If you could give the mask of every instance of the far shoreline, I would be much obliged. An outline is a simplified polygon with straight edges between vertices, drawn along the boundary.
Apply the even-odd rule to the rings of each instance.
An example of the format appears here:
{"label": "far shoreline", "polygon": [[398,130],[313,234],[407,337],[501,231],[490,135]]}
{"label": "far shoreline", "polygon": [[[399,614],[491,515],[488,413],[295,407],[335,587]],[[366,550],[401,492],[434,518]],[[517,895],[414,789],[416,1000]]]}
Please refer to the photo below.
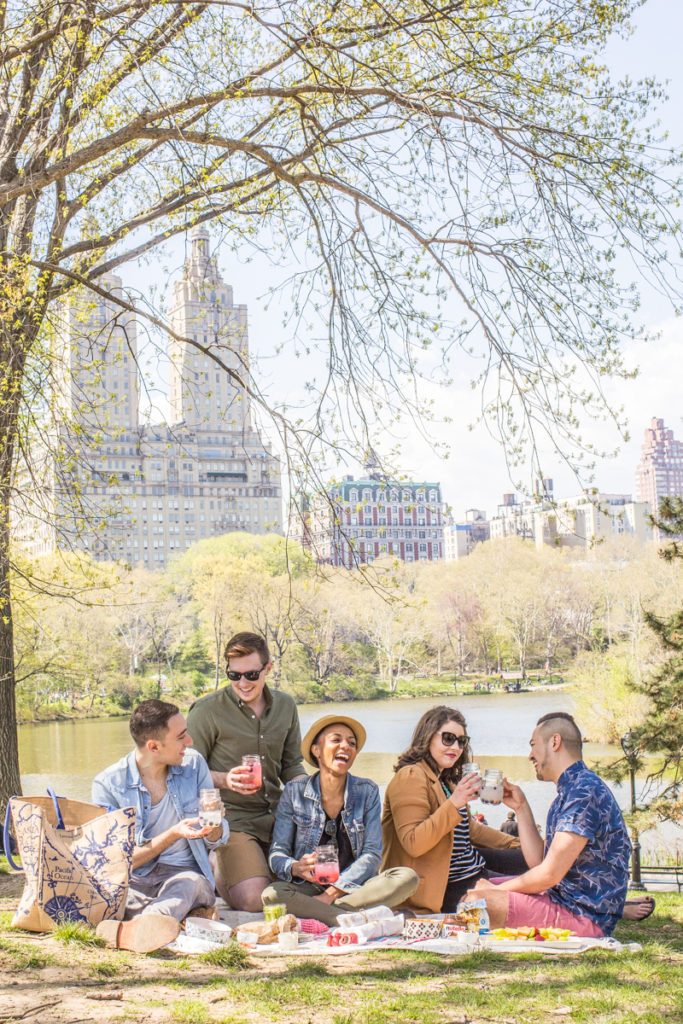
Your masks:
{"label": "far shoreline", "polygon": [[[393,692],[376,689],[368,695],[349,694],[345,696],[337,695],[326,698],[316,694],[311,696],[316,699],[301,699],[300,692],[292,695],[298,707],[317,705],[354,703],[361,701],[382,702],[418,700],[430,698],[439,699],[449,699],[465,697],[507,696],[514,697],[521,693],[531,693],[567,690],[576,684],[568,681],[553,683],[532,683],[522,686],[517,690],[506,690],[496,677],[496,683],[490,687],[460,689],[457,683],[452,683],[448,686],[426,688],[420,692]],[[133,705],[129,708],[118,710],[111,708],[95,710],[65,709],[61,707],[30,718],[17,717],[17,726],[50,724],[55,722],[112,720],[125,719],[130,715]],[[212,687],[198,695],[185,692],[175,693],[162,690],[161,698],[187,706],[202,696],[215,691]],[[290,687],[297,689],[298,683],[286,681],[279,689],[290,693]]]}

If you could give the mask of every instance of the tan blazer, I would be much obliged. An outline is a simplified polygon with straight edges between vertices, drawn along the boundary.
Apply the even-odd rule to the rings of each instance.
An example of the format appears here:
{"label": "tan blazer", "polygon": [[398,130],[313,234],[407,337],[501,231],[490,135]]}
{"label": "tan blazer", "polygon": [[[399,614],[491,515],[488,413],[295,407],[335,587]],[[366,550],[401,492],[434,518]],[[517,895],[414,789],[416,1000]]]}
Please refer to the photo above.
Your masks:
{"label": "tan blazer", "polygon": [[[437,776],[425,761],[401,768],[394,776],[387,787],[382,817],[383,847],[382,870],[399,866],[411,867],[420,877],[419,885],[413,896],[403,905],[419,913],[440,912],[447,883],[453,840],[453,829],[460,821],[460,815],[453,802],[447,797]],[[470,832],[472,845],[488,848],[519,848],[519,840],[478,822],[470,816]]]}

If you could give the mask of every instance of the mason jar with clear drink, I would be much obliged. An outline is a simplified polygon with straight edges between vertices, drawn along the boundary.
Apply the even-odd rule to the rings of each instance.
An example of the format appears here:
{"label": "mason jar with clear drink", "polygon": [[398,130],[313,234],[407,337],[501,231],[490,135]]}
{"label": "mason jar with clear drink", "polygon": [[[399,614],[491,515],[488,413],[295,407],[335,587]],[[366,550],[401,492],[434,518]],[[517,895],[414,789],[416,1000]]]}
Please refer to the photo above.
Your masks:
{"label": "mason jar with clear drink", "polygon": [[479,790],[481,787],[482,776],[479,764],[475,762],[465,763],[462,767],[462,777],[463,779],[470,775],[476,775],[479,783],[479,788],[475,796],[479,794]]}
{"label": "mason jar with clear drink", "polygon": [[219,789],[215,788],[200,789],[198,811],[199,822],[201,827],[215,827],[220,826],[222,815],[222,805]]}
{"label": "mason jar with clear drink", "polygon": [[484,774],[482,785],[479,796],[482,802],[488,804],[496,805],[501,803],[503,799],[503,771],[494,769],[487,769]]}

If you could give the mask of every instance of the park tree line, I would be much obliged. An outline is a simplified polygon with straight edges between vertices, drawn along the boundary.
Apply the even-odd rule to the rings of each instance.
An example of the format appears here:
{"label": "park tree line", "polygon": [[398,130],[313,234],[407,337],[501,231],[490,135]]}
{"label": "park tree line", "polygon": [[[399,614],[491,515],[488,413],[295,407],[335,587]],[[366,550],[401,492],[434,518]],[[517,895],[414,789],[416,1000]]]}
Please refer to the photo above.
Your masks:
{"label": "park tree line", "polygon": [[[668,616],[680,605],[683,582],[680,561],[661,560],[654,545],[638,546],[626,540],[577,554],[514,539],[480,544],[466,560],[407,564],[385,559],[356,571],[316,566],[306,551],[293,541],[274,535],[257,536],[235,533],[196,543],[161,573],[113,563],[95,563],[84,555],[52,556],[24,568],[34,584],[22,590],[19,577],[15,639],[20,719],[28,721],[65,713],[96,714],[126,711],[143,696],[200,694],[224,684],[223,648],[231,633],[245,628],[265,635],[274,658],[273,685],[288,688],[300,701],[373,698],[428,678],[465,688],[510,672],[577,682],[584,711],[600,739],[612,740],[624,730],[624,712],[637,722],[647,700],[632,689],[657,660],[656,644],[647,615]],[[36,590],[35,579],[45,579],[45,588]]]}
{"label": "park tree line", "polygon": [[[634,336],[638,281],[647,280],[677,308],[680,291],[671,246],[680,248],[678,159],[651,125],[661,91],[653,80],[611,82],[601,55],[612,35],[627,32],[639,0],[524,0],[520,3],[411,0],[333,4],[188,0],[182,3],[25,0],[0,7],[3,40],[0,94],[0,763],[0,807],[20,786],[14,697],[39,683],[48,651],[52,674],[80,676],[60,647],[61,622],[50,628],[49,574],[29,600],[22,585],[33,577],[16,564],[11,513],[22,455],[35,432],[49,441],[62,427],[60,403],[53,399],[65,368],[58,348],[62,302],[75,287],[116,302],[121,314],[171,337],[164,300],[141,291],[114,297],[101,286],[105,275],[142,261],[159,262],[193,225],[217,224],[240,260],[258,260],[253,275],[284,289],[285,336],[272,335],[266,355],[308,356],[302,389],[284,406],[277,369],[273,394],[263,393],[229,350],[173,336],[212,358],[252,399],[279,435],[289,468],[312,490],[330,452],[345,451],[361,461],[380,427],[390,432],[400,420],[424,425],[429,403],[421,382],[449,384],[454,368],[471,376],[487,426],[504,441],[511,466],[528,462],[531,477],[542,475],[538,452],[547,445],[575,468],[594,457],[582,416],[616,415],[605,408],[603,380],[631,374],[620,358],[621,342]],[[373,597],[360,601],[370,635],[383,638],[382,673],[451,655],[449,619],[444,643],[407,636],[399,620],[373,622]],[[316,610],[327,594],[311,584],[311,613],[297,635],[269,618],[283,667],[322,631],[342,630],[338,656],[369,644],[356,620],[351,631]],[[138,654],[137,627],[114,647],[134,664],[178,664],[176,621],[192,603],[174,589],[142,655]],[[537,628],[521,621],[510,644],[532,656]],[[273,589],[273,609],[281,597],[293,611],[310,607],[304,596]],[[476,613],[458,603],[463,659],[469,658],[467,618]],[[316,671],[325,681],[340,668],[319,656]],[[110,591],[132,585],[122,577],[102,586],[102,608]],[[481,658],[499,659],[486,637],[480,637]],[[506,657],[507,634],[486,626]],[[399,580],[396,595],[420,591]],[[34,515],[51,520],[50,502]],[[203,620],[198,639],[208,646]]]}

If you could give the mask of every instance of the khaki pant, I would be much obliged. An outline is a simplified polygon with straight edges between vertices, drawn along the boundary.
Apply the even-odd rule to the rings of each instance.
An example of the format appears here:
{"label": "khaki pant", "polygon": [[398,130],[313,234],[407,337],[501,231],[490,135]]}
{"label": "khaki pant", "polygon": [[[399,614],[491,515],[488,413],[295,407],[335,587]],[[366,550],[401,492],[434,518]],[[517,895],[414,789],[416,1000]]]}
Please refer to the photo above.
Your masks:
{"label": "khaki pant", "polygon": [[392,908],[405,902],[417,889],[420,877],[411,869],[404,867],[394,867],[374,876],[357,888],[341,896],[332,905],[313,898],[324,891],[324,887],[308,881],[294,882],[278,881],[266,888],[262,894],[264,906],[275,903],[285,903],[288,912],[300,918],[313,918],[335,927],[339,914],[361,910],[380,905]]}
{"label": "khaki pant", "polygon": [[216,859],[220,875],[227,890],[248,879],[255,877],[260,877],[268,879],[272,877],[267,860],[269,848],[269,844],[263,842],[247,833],[231,831],[228,842],[215,850]]}
{"label": "khaki pant", "polygon": [[197,906],[213,906],[215,902],[214,889],[210,882],[198,871],[162,862],[158,862],[146,875],[131,874],[125,914],[125,918],[129,919],[141,913],[157,913],[169,915],[181,922]]}

